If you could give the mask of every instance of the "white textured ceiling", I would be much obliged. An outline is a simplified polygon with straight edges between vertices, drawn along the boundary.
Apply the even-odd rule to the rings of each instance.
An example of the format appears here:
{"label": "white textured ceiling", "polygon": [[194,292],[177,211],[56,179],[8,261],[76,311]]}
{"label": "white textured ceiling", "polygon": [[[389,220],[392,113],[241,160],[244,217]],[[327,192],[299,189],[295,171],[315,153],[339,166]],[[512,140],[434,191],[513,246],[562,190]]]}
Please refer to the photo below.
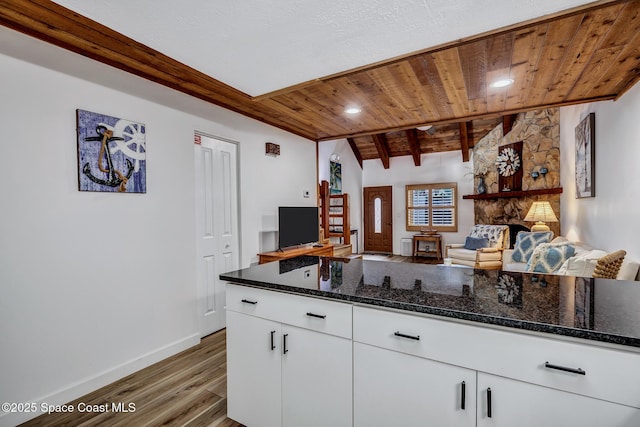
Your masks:
{"label": "white textured ceiling", "polygon": [[54,0],[58,3],[250,95],[254,96],[431,47],[591,2],[576,0],[236,0],[190,0],[186,1],[160,0]]}

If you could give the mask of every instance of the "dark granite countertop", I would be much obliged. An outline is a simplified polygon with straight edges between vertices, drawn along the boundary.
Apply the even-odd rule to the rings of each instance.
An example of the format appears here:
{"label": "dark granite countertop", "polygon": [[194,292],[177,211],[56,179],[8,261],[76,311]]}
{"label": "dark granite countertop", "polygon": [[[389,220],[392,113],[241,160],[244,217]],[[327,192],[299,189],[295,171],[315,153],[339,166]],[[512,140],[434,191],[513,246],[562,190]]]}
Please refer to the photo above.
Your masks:
{"label": "dark granite countertop", "polygon": [[304,256],[260,265],[219,275],[222,280],[262,288],[434,315],[526,330],[636,347],[640,347],[640,282],[634,282],[510,272],[411,263],[358,260],[340,260],[322,257]]}

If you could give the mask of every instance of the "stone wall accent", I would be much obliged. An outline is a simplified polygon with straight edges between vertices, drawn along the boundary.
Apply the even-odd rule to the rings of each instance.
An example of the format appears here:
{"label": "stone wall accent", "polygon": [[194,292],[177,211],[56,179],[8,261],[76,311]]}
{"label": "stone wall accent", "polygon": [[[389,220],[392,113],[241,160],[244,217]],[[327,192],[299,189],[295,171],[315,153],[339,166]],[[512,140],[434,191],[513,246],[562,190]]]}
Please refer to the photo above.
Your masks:
{"label": "stone wall accent", "polygon": [[[521,224],[530,228],[535,223],[523,221],[528,211],[534,201],[543,200],[549,201],[558,219],[560,220],[560,194],[549,195],[505,198],[490,200],[474,200],[474,216],[476,224]],[[554,233],[554,237],[560,235],[560,222],[546,223]],[[512,242],[515,242],[515,236],[510,236]]]}
{"label": "stone wall accent", "polygon": [[[495,163],[500,146],[523,140],[522,161],[523,174],[522,191],[549,188],[556,188],[560,186],[560,118],[559,109],[554,108],[523,113],[519,114],[512,129],[505,137],[502,133],[502,126],[497,126],[473,147],[474,175],[474,182],[476,189],[479,182],[479,176],[484,175],[488,193],[499,193],[497,169]],[[531,227],[533,223],[525,223],[524,219],[533,201],[540,200],[549,200],[556,215],[560,220],[560,195],[533,196],[474,201],[474,215],[476,224],[500,224],[517,223]],[[560,222],[547,224],[556,235],[560,235]],[[533,171],[538,172],[544,167],[549,171],[544,175],[540,174],[536,180],[530,175]]]}

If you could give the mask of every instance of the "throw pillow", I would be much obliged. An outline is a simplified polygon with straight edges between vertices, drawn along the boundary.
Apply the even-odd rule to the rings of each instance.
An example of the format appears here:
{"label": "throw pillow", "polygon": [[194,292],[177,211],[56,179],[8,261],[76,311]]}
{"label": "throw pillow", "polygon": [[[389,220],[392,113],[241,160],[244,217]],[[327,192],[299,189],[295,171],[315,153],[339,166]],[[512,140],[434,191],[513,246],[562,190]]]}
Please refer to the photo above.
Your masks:
{"label": "throw pillow", "polygon": [[558,274],[561,274],[569,276],[582,277],[591,277],[598,259],[607,254],[605,251],[597,250],[585,251],[579,254],[576,250],[575,256],[569,258],[566,261],[558,271]]}
{"label": "throw pillow", "polygon": [[464,248],[470,250],[475,250],[489,247],[489,239],[487,238],[478,238],[467,236],[469,237],[466,237]]}
{"label": "throw pillow", "polygon": [[551,273],[559,269],[564,263],[568,259],[574,255],[575,249],[571,244],[565,243],[558,244],[544,243],[537,246],[530,259],[527,269],[528,272],[547,273]]}
{"label": "throw pillow", "polygon": [[522,231],[517,234],[512,257],[513,261],[527,263],[531,257],[536,247],[541,244],[549,242],[553,236],[553,231],[535,232],[526,232]]}

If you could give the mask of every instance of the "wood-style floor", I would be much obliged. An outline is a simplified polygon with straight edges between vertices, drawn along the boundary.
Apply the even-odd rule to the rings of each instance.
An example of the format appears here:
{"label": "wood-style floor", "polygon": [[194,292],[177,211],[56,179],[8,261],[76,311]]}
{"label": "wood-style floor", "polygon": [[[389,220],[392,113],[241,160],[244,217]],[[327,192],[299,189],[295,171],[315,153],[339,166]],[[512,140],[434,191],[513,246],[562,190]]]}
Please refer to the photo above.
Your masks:
{"label": "wood-style floor", "polygon": [[437,264],[442,262],[433,257],[412,256],[392,255],[376,254],[364,253],[361,259],[368,260],[396,262],[418,263],[425,264]]}
{"label": "wood-style floor", "polygon": [[135,403],[135,412],[125,413],[121,412],[87,413],[75,412],[66,414],[62,413],[41,416],[25,423],[21,426],[74,426],[137,426],[238,427],[242,426],[226,417],[226,338],[225,329],[204,338],[200,344],[84,396],[70,403],[76,408],[78,404],[100,405],[116,403]]}

